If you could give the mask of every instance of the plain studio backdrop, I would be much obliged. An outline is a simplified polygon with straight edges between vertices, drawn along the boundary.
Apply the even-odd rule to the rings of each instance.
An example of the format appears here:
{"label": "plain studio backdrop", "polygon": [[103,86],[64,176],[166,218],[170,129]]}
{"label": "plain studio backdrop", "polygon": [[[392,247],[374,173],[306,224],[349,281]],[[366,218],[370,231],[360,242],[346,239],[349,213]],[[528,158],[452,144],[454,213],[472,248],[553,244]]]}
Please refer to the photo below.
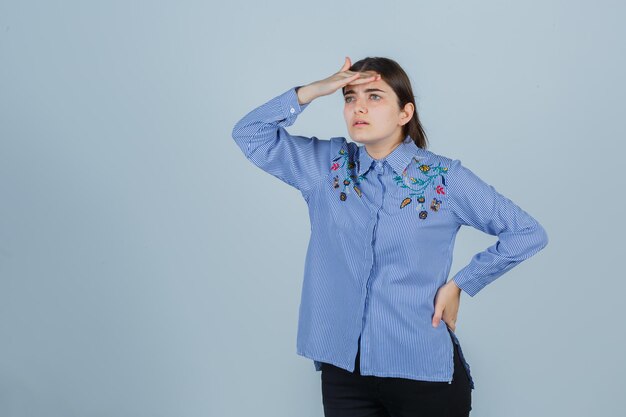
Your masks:
{"label": "plain studio backdrop", "polygon": [[[320,377],[311,360],[295,355],[297,318],[310,227],[306,204],[300,193],[247,161],[231,137],[232,126],[247,112],[292,87],[321,79],[339,71],[347,54],[354,62],[366,56],[385,56],[397,60],[409,74],[432,151],[459,160],[545,225],[550,245],[471,297],[462,292],[457,331],[475,379],[472,417],[617,416],[623,409],[623,376],[626,372],[623,298],[626,286],[619,260],[624,260],[624,129],[626,5],[618,1],[458,1],[262,2],[38,1],[3,1],[0,7],[0,415],[7,417],[160,416],[248,416],[323,417]],[[314,101],[287,131],[318,138],[348,137],[340,91]],[[463,226],[457,239],[451,276],[497,238]]]}

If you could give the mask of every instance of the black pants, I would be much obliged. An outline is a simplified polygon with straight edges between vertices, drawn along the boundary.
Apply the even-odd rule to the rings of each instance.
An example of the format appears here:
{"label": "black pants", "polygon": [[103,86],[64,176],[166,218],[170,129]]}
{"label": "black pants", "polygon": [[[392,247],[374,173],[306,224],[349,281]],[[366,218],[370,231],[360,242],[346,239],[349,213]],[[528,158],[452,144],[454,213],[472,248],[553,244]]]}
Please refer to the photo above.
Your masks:
{"label": "black pants", "polygon": [[364,376],[360,374],[359,362],[360,350],[357,352],[355,368],[353,373],[328,363],[322,363],[321,376],[323,404],[325,417],[468,417],[471,409],[471,390],[469,378],[460,358],[457,345],[453,343],[454,349],[454,374],[452,383],[444,382],[420,381],[410,379],[390,377]]}

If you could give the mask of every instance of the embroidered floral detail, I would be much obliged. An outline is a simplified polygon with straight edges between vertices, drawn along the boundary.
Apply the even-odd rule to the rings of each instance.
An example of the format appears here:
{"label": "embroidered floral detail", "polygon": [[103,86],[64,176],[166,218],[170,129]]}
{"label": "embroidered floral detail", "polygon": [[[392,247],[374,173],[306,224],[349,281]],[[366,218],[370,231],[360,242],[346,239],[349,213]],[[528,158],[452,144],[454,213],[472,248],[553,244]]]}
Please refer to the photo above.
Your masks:
{"label": "embroidered floral detail", "polygon": [[438,198],[433,198],[433,199],[430,206],[431,210],[436,211],[438,211],[442,201],[437,199]]}
{"label": "embroidered floral detail", "polygon": [[342,172],[344,176],[342,180],[340,175],[335,175],[333,179],[333,188],[340,188],[340,179],[344,187],[343,188],[339,195],[340,201],[346,201],[349,191],[350,184],[353,184],[353,189],[360,198],[362,196],[362,192],[358,186],[363,178],[364,179],[367,173],[359,176],[348,173],[356,167],[354,161],[350,160],[348,153],[343,147],[338,152],[338,156],[332,160],[331,169],[332,170],[340,172],[340,168],[346,168]]}
{"label": "embroidered floral detail", "polygon": [[[409,196],[403,199],[400,204],[401,209],[411,204],[413,200],[411,197],[415,197],[415,201],[419,204],[415,207],[419,212],[419,219],[426,219],[428,215],[425,205],[425,192],[430,186],[438,194],[445,195],[445,176],[448,171],[448,167],[442,167],[440,164],[436,166],[424,164],[420,164],[417,171],[422,175],[418,178],[407,175],[408,166],[403,170],[402,175],[396,175],[394,179],[399,187],[409,189]],[[430,209],[434,212],[438,212],[443,201],[434,197],[430,204]],[[435,181],[440,178],[442,183],[435,185]],[[420,162],[414,157],[412,161],[416,164]]]}

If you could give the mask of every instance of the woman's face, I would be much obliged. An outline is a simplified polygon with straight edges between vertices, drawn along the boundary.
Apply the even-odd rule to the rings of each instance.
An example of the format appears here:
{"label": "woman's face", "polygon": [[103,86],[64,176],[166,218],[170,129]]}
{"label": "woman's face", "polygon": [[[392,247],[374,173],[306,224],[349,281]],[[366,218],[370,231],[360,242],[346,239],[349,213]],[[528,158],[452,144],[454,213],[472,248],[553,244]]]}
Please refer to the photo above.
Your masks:
{"label": "woman's face", "polygon": [[[365,144],[392,144],[403,140],[402,126],[410,120],[412,113],[399,108],[397,95],[382,78],[371,82],[355,85],[346,85],[344,96],[344,116],[350,136],[354,141]],[[375,71],[364,71],[364,73],[375,75]],[[405,106],[409,111],[412,107],[411,103]],[[360,120],[365,121],[367,124],[356,124]]]}

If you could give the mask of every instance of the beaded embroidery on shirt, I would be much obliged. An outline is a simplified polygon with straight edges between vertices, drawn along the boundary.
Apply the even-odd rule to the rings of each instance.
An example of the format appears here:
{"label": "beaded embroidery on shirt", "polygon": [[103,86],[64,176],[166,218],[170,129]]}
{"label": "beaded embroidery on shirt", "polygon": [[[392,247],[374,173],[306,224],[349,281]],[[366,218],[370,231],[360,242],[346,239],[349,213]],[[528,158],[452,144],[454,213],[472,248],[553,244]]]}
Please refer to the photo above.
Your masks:
{"label": "beaded embroidery on shirt", "polygon": [[340,188],[340,180],[343,186],[339,195],[340,201],[346,201],[350,189],[349,188],[350,184],[354,184],[352,187],[359,197],[361,197],[362,193],[358,185],[365,177],[367,173],[362,175],[358,175],[350,174],[349,171],[355,167],[355,163],[349,159],[348,152],[342,147],[338,152],[338,156],[333,159],[330,170],[338,171],[342,168],[344,168],[341,173],[342,177],[341,179],[339,175],[335,175],[333,179],[333,187],[337,189]]}
{"label": "beaded embroidery on shirt", "polygon": [[[402,188],[406,188],[411,191],[407,197],[402,200],[399,208],[404,208],[413,202],[413,196],[419,205],[414,208],[419,211],[419,219],[427,219],[428,213],[425,204],[425,199],[424,192],[428,187],[432,187],[438,195],[445,195],[445,179],[444,175],[447,174],[448,168],[440,165],[434,166],[425,164],[421,164],[418,168],[422,175],[420,178],[408,177],[407,172],[408,166],[403,170],[402,175],[396,175],[394,178],[396,184]],[[430,203],[430,211],[437,212],[441,205],[442,201],[435,196]],[[434,184],[438,178],[441,178],[441,184]],[[412,162],[418,164],[419,162],[414,156]]]}

